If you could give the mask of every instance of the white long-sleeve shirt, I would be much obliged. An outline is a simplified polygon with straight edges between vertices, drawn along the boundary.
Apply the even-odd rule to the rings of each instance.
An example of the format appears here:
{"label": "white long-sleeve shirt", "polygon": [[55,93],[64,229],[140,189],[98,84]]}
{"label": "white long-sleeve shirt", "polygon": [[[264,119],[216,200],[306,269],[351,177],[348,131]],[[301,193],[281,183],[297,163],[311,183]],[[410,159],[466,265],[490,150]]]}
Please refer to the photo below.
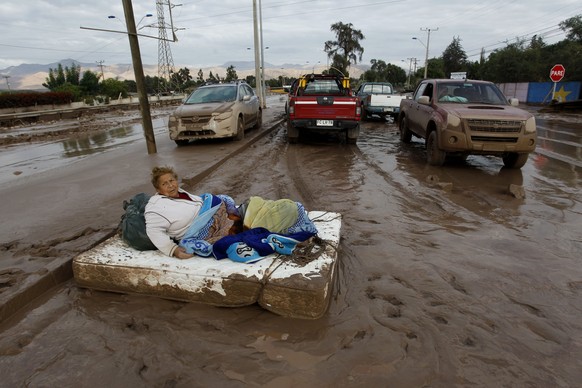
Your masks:
{"label": "white long-sleeve shirt", "polygon": [[168,197],[158,194],[153,195],[146,206],[144,214],[146,223],[146,232],[151,241],[160,251],[171,257],[178,246],[174,240],[180,240],[184,235],[193,221],[197,216],[202,206],[202,198],[180,189],[179,191],[187,194],[193,201],[177,198]]}

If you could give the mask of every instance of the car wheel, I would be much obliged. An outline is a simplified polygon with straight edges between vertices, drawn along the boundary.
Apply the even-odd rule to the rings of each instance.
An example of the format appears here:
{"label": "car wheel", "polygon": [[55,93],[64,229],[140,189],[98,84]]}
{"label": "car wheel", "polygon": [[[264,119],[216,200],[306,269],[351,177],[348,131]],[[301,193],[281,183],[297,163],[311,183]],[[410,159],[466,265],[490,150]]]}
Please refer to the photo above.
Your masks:
{"label": "car wheel", "polygon": [[287,139],[289,143],[294,144],[298,142],[299,134],[299,129],[298,129],[292,124],[288,121],[287,124]]}
{"label": "car wheel", "polygon": [[240,141],[244,139],[245,131],[244,121],[243,121],[242,117],[239,117],[237,123],[237,131],[235,137],[234,135],[234,140],[239,141]]}
{"label": "car wheel", "polygon": [[505,167],[513,169],[518,169],[524,166],[528,159],[529,155],[530,154],[524,153],[511,153],[503,157],[503,162]]}
{"label": "car wheel", "polygon": [[361,120],[363,121],[367,121],[369,116],[368,115],[367,111],[362,106],[361,115]]}
{"label": "car wheel", "polygon": [[357,143],[357,139],[359,135],[360,130],[360,126],[358,124],[356,127],[349,129],[346,130],[346,142],[349,144],[355,144]]}
{"label": "car wheel", "polygon": [[430,132],[430,133],[426,143],[427,159],[429,164],[435,166],[441,166],[444,164],[446,157],[446,152],[438,148],[438,141],[436,129]]}
{"label": "car wheel", "polygon": [[406,116],[404,116],[400,121],[400,140],[404,143],[410,143],[411,141],[412,136],[412,132],[409,130]]}
{"label": "car wheel", "polygon": [[260,108],[257,113],[256,122],[254,126],[255,129],[260,129],[262,126],[262,111]]}
{"label": "car wheel", "polygon": [[176,145],[179,146],[184,146],[188,144],[189,142],[189,140],[175,140]]}

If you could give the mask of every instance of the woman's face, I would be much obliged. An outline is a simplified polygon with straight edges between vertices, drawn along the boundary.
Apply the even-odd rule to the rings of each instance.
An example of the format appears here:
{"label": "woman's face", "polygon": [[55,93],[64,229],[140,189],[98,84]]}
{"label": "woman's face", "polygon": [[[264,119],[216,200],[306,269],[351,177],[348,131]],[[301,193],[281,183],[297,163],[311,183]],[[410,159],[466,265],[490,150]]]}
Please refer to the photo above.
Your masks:
{"label": "woman's face", "polygon": [[178,190],[179,186],[176,178],[172,173],[168,173],[159,177],[157,190],[159,194],[165,195],[165,196],[177,198],[178,196]]}

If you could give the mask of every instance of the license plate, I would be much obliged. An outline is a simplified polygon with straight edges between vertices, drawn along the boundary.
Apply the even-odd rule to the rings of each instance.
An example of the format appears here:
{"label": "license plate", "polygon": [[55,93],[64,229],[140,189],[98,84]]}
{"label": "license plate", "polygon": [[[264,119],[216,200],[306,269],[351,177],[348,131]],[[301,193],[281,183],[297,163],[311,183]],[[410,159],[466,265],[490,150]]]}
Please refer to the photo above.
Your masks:
{"label": "license plate", "polygon": [[393,108],[391,107],[387,108],[384,108],[384,111],[387,112],[392,112],[393,110]]}
{"label": "license plate", "polygon": [[317,126],[333,126],[333,120],[317,120],[316,123]]}

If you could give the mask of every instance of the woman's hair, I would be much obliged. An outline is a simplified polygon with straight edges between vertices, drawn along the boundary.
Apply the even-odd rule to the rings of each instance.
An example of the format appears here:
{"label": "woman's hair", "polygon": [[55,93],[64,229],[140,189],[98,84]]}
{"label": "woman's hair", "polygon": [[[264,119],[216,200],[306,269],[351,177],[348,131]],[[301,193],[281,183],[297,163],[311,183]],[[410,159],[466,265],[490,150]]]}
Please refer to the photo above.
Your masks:
{"label": "woman's hair", "polygon": [[156,189],[158,189],[158,181],[160,177],[168,173],[173,175],[175,179],[179,179],[176,173],[172,167],[164,166],[158,167],[160,166],[157,166],[152,169],[151,176],[151,182]]}

